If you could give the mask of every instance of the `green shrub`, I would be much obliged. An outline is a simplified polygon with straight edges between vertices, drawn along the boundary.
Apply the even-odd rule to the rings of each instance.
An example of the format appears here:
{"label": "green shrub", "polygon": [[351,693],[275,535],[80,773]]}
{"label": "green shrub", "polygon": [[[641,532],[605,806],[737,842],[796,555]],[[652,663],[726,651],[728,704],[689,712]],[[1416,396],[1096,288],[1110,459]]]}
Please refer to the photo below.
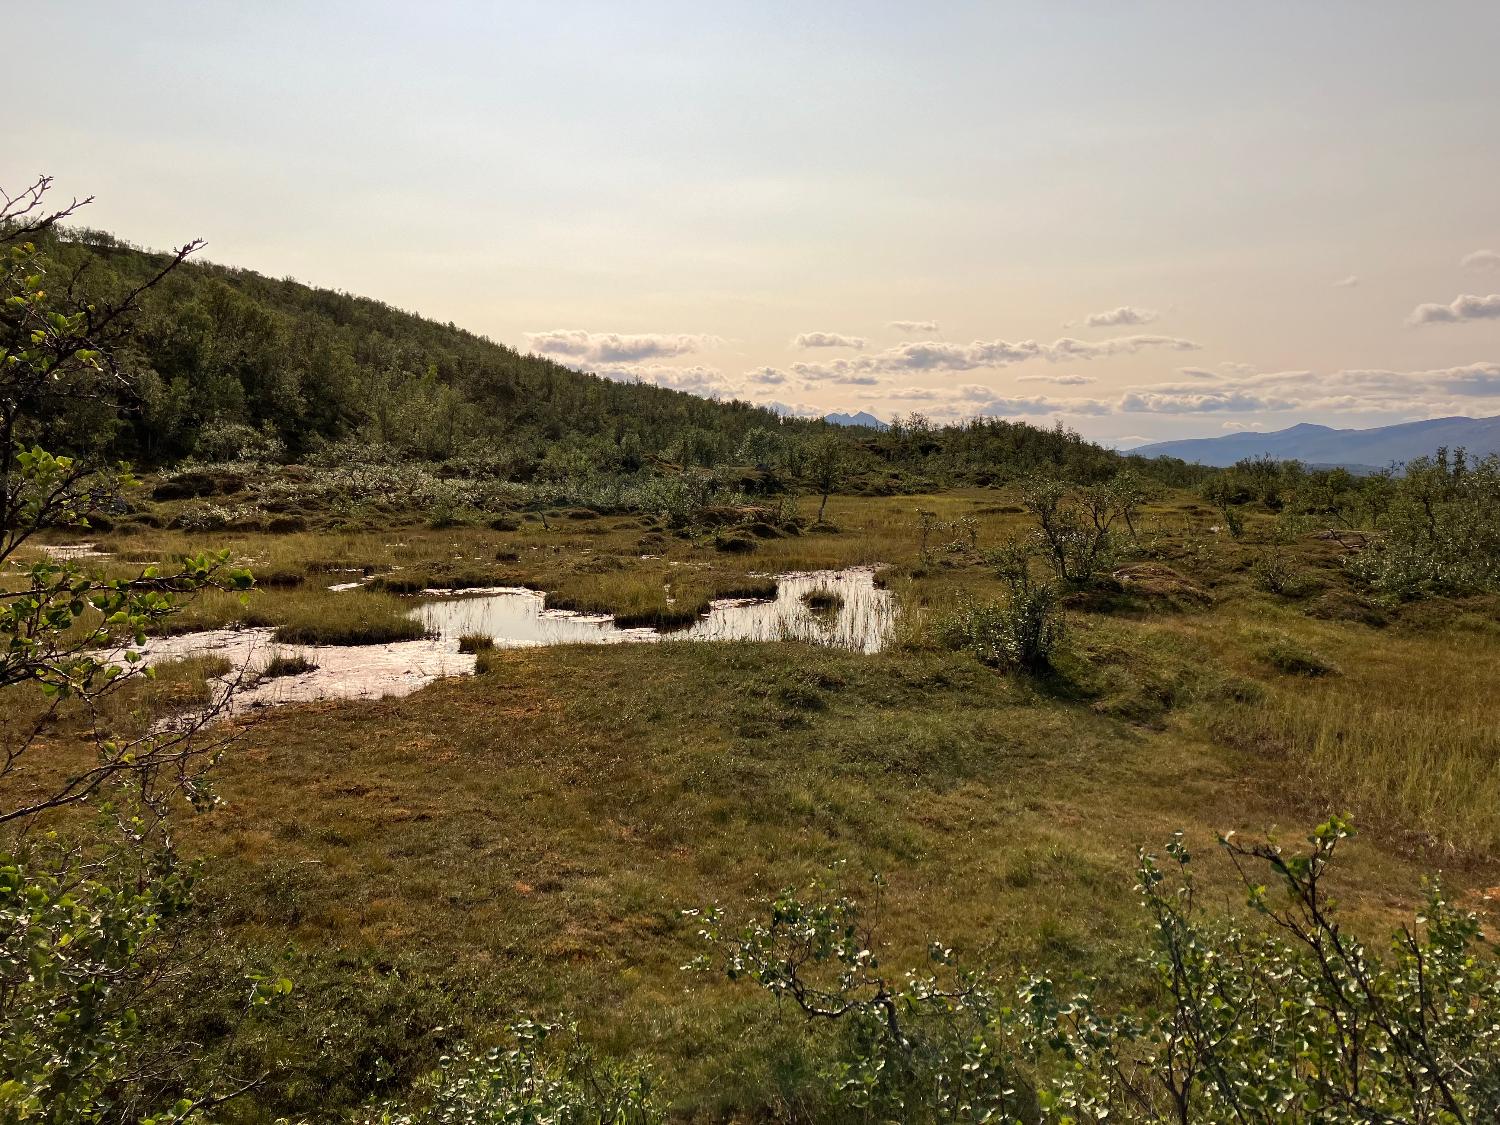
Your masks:
{"label": "green shrub", "polygon": [[1462,450],[1451,456],[1442,449],[1435,458],[1421,458],[1408,464],[1405,476],[1394,479],[1392,497],[1377,523],[1381,536],[1365,550],[1347,559],[1350,573],[1390,600],[1410,600],[1437,594],[1458,595],[1500,591],[1500,455],[1492,455],[1478,462],[1469,463]]}
{"label": "green shrub", "polygon": [[1039,523],[1034,542],[1055,571],[1059,580],[1073,586],[1086,586],[1115,565],[1124,546],[1118,525],[1125,524],[1134,536],[1134,520],[1144,494],[1126,473],[1107,484],[1073,488],[1054,478],[1040,478],[1028,482],[1022,489],[1022,502]]}
{"label": "green shrub", "polygon": [[463,1050],[443,1059],[439,1070],[424,1081],[408,1104],[386,1106],[377,1115],[364,1118],[366,1125],[503,1125],[527,1123],[565,1125],[652,1125],[665,1119],[653,1099],[650,1081],[644,1072],[601,1059],[580,1044],[572,1030],[527,1021],[510,1028],[512,1045],[483,1051]]}
{"label": "green shrub", "polygon": [[1015,983],[957,966],[951,950],[934,943],[928,972],[893,973],[882,964],[869,916],[857,902],[817,886],[807,898],[790,889],[770,903],[766,915],[733,929],[716,908],[702,913],[706,953],[694,965],[753,983],[818,1026],[836,1028],[835,1058],[818,1075],[832,1097],[861,1120],[913,1122],[1200,1123],[1493,1122],[1500,1113],[1500,966],[1475,917],[1452,908],[1433,882],[1423,911],[1381,947],[1367,947],[1341,924],[1325,883],[1337,846],[1353,832],[1345,819],[1334,818],[1314,831],[1306,854],[1288,854],[1273,842],[1246,847],[1225,836],[1220,844],[1245,881],[1248,920],[1204,915],[1180,833],[1167,847],[1168,861],[1140,852],[1137,886],[1152,936],[1136,982],[1139,1001],[1109,1010],[1086,992],[1065,992],[1044,975]]}
{"label": "green shrub", "polygon": [[1031,576],[1031,561],[1035,551],[1028,545],[1013,543],[988,555],[1007,591],[1005,599],[983,602],[964,596],[955,611],[937,622],[938,639],[948,648],[971,651],[984,663],[1036,672],[1048,668],[1064,634],[1064,620],[1058,589],[1051,583],[1038,583]]}

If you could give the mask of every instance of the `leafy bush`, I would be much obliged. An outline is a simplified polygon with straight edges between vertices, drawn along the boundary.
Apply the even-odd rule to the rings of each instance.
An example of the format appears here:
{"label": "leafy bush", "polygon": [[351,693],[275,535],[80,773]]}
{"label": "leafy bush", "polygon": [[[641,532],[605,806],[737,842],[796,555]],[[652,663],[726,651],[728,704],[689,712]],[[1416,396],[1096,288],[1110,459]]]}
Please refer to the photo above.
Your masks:
{"label": "leafy bush", "polygon": [[954,613],[938,622],[938,636],[947,647],[971,651],[984,663],[1033,671],[1049,668],[1053,655],[1064,634],[1064,621],[1057,589],[1052,583],[1036,583],[1031,575],[1032,550],[1024,545],[1012,544],[989,555],[1008,591],[1005,599],[981,603],[965,596]]}
{"label": "leafy bush", "polygon": [[194,446],[194,452],[198,458],[212,462],[244,461],[255,462],[278,462],[284,460],[287,453],[285,443],[273,433],[262,431],[243,423],[223,420],[215,420],[207,423],[199,430]]}
{"label": "leafy bush", "polygon": [[1343,927],[1325,883],[1337,846],[1353,832],[1347,820],[1334,817],[1311,833],[1307,854],[1287,854],[1273,842],[1246,847],[1225,836],[1220,844],[1245,881],[1250,921],[1205,917],[1180,833],[1169,845],[1167,863],[1141,852],[1137,888],[1151,924],[1151,944],[1141,963],[1147,1000],[1110,1013],[1085,993],[1066,995],[1046,976],[1016,985],[956,967],[952,951],[933,945],[934,974],[887,975],[871,925],[859,903],[816,888],[807,900],[788,890],[770,904],[767,915],[733,930],[716,908],[705,912],[701,934],[710,949],[696,964],[757,985],[819,1022],[845,1030],[835,1061],[821,1074],[839,1099],[875,1120],[964,1122],[1034,1120],[1062,1123],[1154,1122],[1482,1122],[1500,1115],[1500,965],[1474,917],[1451,907],[1433,882],[1423,911],[1381,950],[1368,947]]}
{"label": "leafy bush", "polygon": [[1308,579],[1284,551],[1273,547],[1262,552],[1251,566],[1252,578],[1257,588],[1265,592],[1288,597],[1296,597],[1305,593],[1309,587]]}
{"label": "leafy bush", "polygon": [[[1032,1120],[1035,1115],[1035,1096],[1018,1079],[999,1018],[998,995],[972,974],[952,973],[949,982],[932,975],[887,976],[878,953],[871,923],[860,904],[817,883],[806,900],[790,888],[770,903],[767,915],[735,931],[716,907],[701,912],[700,936],[709,947],[692,967],[756,983],[779,1002],[790,1002],[810,1019],[837,1025],[842,1038],[835,1060],[819,1074],[827,1099],[859,1120],[908,1122]],[[935,944],[929,953],[936,967],[952,966],[952,951]]]}
{"label": "leafy bush", "polygon": [[1451,456],[1441,449],[1435,458],[1421,458],[1408,464],[1405,476],[1395,480],[1390,500],[1377,525],[1383,535],[1374,545],[1347,560],[1350,573],[1391,599],[1410,600],[1436,594],[1456,595],[1500,591],[1500,454],[1470,464],[1462,450]]}
{"label": "leafy bush", "polygon": [[467,1050],[443,1059],[439,1070],[422,1083],[412,1104],[387,1106],[375,1116],[365,1117],[366,1125],[573,1125],[648,1125],[665,1120],[652,1098],[651,1085],[644,1072],[601,1060],[579,1044],[573,1031],[530,1021],[512,1027],[513,1046],[480,1052]]}
{"label": "leafy bush", "polygon": [[1038,478],[1027,483],[1022,490],[1023,505],[1039,521],[1035,541],[1061,581],[1073,586],[1085,586],[1114,566],[1124,546],[1118,525],[1124,523],[1134,537],[1134,521],[1145,494],[1130,474],[1124,472],[1108,483],[1073,488],[1054,478]]}

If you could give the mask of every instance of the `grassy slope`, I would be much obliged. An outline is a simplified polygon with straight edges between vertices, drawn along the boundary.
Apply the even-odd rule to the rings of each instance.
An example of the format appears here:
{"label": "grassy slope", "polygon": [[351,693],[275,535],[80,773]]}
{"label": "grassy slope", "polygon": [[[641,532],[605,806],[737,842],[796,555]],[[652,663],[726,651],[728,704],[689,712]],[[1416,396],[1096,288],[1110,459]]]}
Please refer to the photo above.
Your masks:
{"label": "grassy slope", "polygon": [[[684,1112],[714,1116],[788,1105],[798,1098],[802,1030],[748,992],[681,973],[694,945],[682,908],[718,900],[735,912],[842,859],[851,885],[877,869],[889,877],[883,927],[895,964],[919,964],[930,937],[1003,967],[1095,972],[1125,988],[1138,921],[1130,892],[1132,851],[1184,827],[1205,852],[1215,829],[1306,825],[1337,801],[1367,825],[1343,880],[1355,912],[1373,920],[1411,902],[1420,872],[1445,863],[1460,889],[1498,883],[1496,731],[1483,686],[1500,650],[1494,603],[1409,609],[1381,628],[1344,583],[1334,546],[1311,539],[1287,549],[1322,588],[1293,599],[1259,592],[1248,571],[1262,550],[1202,533],[1207,516],[1176,500],[1153,512],[1165,558],[1216,603],[1186,610],[1141,597],[1074,608],[1068,654],[1055,677],[1037,686],[925,645],[921,620],[963,590],[994,593],[985,568],[962,561],[918,568],[913,505],[980,518],[982,547],[1022,524],[991,491],[888,500],[834,499],[830,514],[843,533],[768,540],[748,558],[670,536],[645,551],[637,519],[498,532],[478,528],[374,530],[228,538],[236,551],[282,570],[342,564],[427,570],[479,568],[485,577],[598,594],[601,572],[624,605],[682,572],[708,587],[747,573],[887,560],[907,612],[906,643],[873,659],[799,645],[659,645],[496,653],[486,675],[441,683],[409,699],[287,709],[251,727],[223,768],[226,807],[186,826],[188,847],[216,857],[209,877],[228,947],[270,957],[290,940],[306,1023],[294,1019],[273,1045],[299,1074],[276,1094],[305,1109],[347,1098],[377,1055],[396,1062],[399,1080],[454,1038],[524,1012],[570,1010],[612,1048],[655,1055],[671,1098]],[[318,618],[320,598],[307,588],[258,593],[252,611],[268,622]],[[1329,658],[1343,673],[1315,680],[1280,673],[1266,653],[1287,643]],[[177,534],[144,533],[118,544],[144,557],[185,543]],[[1234,899],[1226,871],[1209,863],[1212,893]],[[205,605],[207,618],[240,611]]]}

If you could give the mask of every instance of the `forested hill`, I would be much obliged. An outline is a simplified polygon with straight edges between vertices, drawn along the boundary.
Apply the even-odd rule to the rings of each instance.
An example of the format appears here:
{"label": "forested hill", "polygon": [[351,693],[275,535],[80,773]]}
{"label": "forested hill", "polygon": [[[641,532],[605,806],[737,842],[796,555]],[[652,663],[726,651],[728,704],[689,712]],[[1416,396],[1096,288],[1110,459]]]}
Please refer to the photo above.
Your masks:
{"label": "forested hill", "polygon": [[[989,417],[940,427],[913,415],[880,430],[785,418],[751,403],[711,400],[651,385],[609,381],[368,299],[190,259],[145,294],[117,357],[131,378],[125,404],[63,397],[65,414],[44,419],[39,441],[61,450],[106,444],[108,453],[147,468],[198,460],[334,460],[446,462],[451,473],[517,481],[626,477],[673,466],[777,468],[798,476],[801,451],[822,440],[844,447],[844,472],[870,473],[882,489],[961,483],[989,484],[1040,471],[1091,479],[1111,476],[1126,460],[1059,426],[1044,428]],[[170,258],[128,245],[103,232],[74,230],[46,246],[47,286],[54,294],[111,303],[161,270]],[[1181,463],[1133,461],[1164,480]]]}
{"label": "forested hill", "polygon": [[[294,459],[326,442],[352,437],[385,445],[400,455],[437,461],[480,447],[520,462],[533,462],[547,450],[575,444],[577,454],[629,471],[650,454],[688,463],[722,461],[752,429],[802,426],[748,403],[718,402],[650,385],[611,382],[373,300],[190,259],[146,296],[125,356],[135,377],[134,404],[113,432],[114,452],[148,465],[170,463],[189,455],[233,456],[230,446],[262,435]],[[82,282],[88,293],[106,297],[140,283],[169,260],[94,231],[74,231],[49,249],[51,287],[87,262]]]}

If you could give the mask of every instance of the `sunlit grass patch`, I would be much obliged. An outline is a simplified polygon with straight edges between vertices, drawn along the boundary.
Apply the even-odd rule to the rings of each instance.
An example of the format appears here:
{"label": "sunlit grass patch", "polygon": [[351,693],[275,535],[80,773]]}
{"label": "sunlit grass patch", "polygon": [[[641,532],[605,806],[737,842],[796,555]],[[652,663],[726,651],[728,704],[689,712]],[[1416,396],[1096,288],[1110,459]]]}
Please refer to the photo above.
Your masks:
{"label": "sunlit grass patch", "polygon": [[321,590],[308,597],[292,596],[273,603],[255,602],[246,617],[246,625],[275,625],[273,639],[276,643],[302,645],[364,645],[416,640],[426,635],[423,624],[411,616],[409,604],[391,595],[376,591],[355,590],[336,595]]}

